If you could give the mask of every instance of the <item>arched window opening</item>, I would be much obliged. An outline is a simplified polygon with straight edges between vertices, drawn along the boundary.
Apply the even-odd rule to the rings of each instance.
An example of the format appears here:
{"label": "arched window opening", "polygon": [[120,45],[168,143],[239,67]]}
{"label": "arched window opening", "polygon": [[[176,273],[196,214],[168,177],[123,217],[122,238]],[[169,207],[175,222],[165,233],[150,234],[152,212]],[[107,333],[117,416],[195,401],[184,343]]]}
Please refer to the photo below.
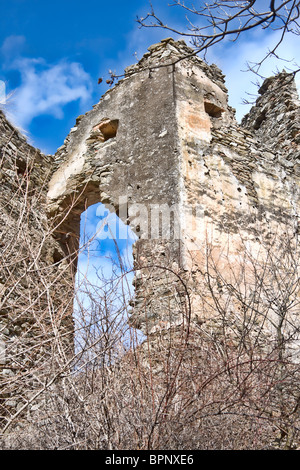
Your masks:
{"label": "arched window opening", "polygon": [[102,204],[91,205],[81,216],[80,237],[80,244],[75,285],[74,319],[75,333],[75,351],[80,360],[80,364],[92,364],[100,367],[115,362],[119,356],[143,340],[142,334],[137,330],[129,326],[130,307],[134,294],[134,289],[132,283],[134,277],[132,247],[137,238],[130,228],[122,222],[116,214],[111,212]]}

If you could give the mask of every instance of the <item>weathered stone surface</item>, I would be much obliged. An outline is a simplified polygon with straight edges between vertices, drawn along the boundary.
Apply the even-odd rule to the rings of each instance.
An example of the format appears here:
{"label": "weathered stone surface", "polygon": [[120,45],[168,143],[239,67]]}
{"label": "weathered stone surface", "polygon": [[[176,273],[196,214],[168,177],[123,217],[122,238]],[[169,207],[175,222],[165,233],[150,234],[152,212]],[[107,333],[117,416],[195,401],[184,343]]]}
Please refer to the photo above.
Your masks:
{"label": "weathered stone surface", "polygon": [[[69,241],[61,237],[61,242],[71,245],[70,233],[75,247],[78,239],[80,214],[85,207],[96,202],[110,204],[140,237],[135,249],[136,264],[169,266],[174,262],[178,273],[190,269],[192,264],[203,263],[203,253],[208,240],[221,251],[230,239],[230,256],[233,261],[242,248],[241,241],[252,243],[256,251],[260,237],[271,236],[289,224],[293,231],[297,230],[299,209],[299,175],[294,169],[298,158],[299,146],[297,142],[299,104],[294,84],[285,73],[267,80],[261,89],[261,95],[256,105],[240,126],[236,122],[233,111],[228,105],[224,77],[215,65],[209,66],[196,56],[182,41],[176,42],[169,38],[152,46],[139,63],[125,70],[125,78],[103,96],[99,103],[78,122],[55,157],[57,168],[49,184],[48,203],[50,216],[65,211],[75,193],[77,198],[75,207],[65,219],[63,231],[68,234]],[[160,235],[159,240],[150,233],[156,230],[151,222],[151,213],[156,206],[171,208],[177,213],[171,233],[177,232],[174,240]],[[132,317],[138,326],[149,332],[164,313],[164,308],[156,307],[154,297],[146,328],[144,313],[137,309]],[[117,134],[106,142],[93,136],[93,132],[104,122],[118,122]],[[136,303],[142,302],[145,284],[136,280]],[[162,296],[153,285],[151,291],[161,301]],[[120,203],[120,195],[127,204],[125,214]],[[137,210],[139,205],[144,209],[143,217]],[[156,272],[158,286],[162,276]]]}

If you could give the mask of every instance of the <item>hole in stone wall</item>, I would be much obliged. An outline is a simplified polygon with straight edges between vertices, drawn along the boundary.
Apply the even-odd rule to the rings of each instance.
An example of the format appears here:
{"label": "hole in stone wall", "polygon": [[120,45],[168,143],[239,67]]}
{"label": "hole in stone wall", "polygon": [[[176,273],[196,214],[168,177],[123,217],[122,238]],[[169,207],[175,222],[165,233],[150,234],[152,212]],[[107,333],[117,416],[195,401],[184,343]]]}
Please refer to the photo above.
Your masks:
{"label": "hole in stone wall", "polygon": [[[91,205],[81,216],[80,235],[80,244],[75,285],[74,317],[75,331],[75,349],[77,353],[82,351],[82,361],[92,361],[93,365],[103,365],[103,360],[112,362],[114,355],[114,347],[123,348],[124,351],[140,342],[143,338],[140,332],[129,327],[128,320],[131,308],[129,306],[134,296],[134,289],[132,282],[134,277],[132,248],[137,238],[130,228],[122,222],[116,214],[111,212],[102,204]],[[114,346],[102,352],[104,339]],[[113,355],[108,359],[108,354]]]}
{"label": "hole in stone wall", "polygon": [[16,166],[17,174],[19,175],[24,175],[27,169],[27,162],[24,160],[20,159],[16,159]]}
{"label": "hole in stone wall", "polygon": [[206,101],[205,100],[204,105],[205,111],[209,116],[217,118],[221,117],[222,113],[223,111],[224,113],[224,109],[210,102]]}
{"label": "hole in stone wall", "polygon": [[108,118],[104,118],[95,126],[94,126],[87,141],[87,143],[92,143],[97,141],[104,142],[105,142],[110,139],[116,137],[118,128],[119,120],[116,119],[112,120]]}
{"label": "hole in stone wall", "polygon": [[266,119],[266,113],[265,111],[261,113],[256,119],[253,126],[254,129],[257,130],[261,127],[262,122]]}

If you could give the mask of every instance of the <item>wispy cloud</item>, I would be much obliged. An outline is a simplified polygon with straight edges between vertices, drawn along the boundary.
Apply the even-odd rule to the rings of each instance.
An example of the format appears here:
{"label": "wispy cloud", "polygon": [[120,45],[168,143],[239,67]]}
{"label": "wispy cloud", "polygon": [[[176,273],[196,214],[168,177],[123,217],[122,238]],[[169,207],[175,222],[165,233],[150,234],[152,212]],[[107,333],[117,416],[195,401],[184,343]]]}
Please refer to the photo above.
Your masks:
{"label": "wispy cloud", "polygon": [[92,81],[90,75],[85,71],[80,63],[76,62],[70,62],[65,58],[56,63],[52,64],[47,63],[43,58],[31,58],[25,57],[19,52],[24,43],[23,37],[13,36],[6,39],[1,49],[2,55],[4,58],[4,69],[12,71],[18,71],[20,75],[20,85],[13,91],[13,95],[8,106],[8,110],[14,123],[26,129],[32,120],[36,117],[43,115],[50,115],[61,120],[64,116],[64,106],[70,103],[78,100],[81,107],[86,106],[91,97],[92,91]]}

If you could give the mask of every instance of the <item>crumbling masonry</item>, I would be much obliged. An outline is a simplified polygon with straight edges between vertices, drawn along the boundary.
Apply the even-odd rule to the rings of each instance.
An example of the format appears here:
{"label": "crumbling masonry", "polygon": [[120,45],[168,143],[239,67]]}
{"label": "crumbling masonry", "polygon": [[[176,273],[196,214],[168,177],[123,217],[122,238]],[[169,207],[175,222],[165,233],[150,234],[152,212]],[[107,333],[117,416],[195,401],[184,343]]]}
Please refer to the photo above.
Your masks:
{"label": "crumbling masonry", "polygon": [[[130,322],[150,335],[161,329],[182,324],[182,302],[186,302],[185,280],[189,279],[189,318],[213,328],[216,322],[208,308],[204,313],[200,297],[203,270],[208,245],[223,272],[237,263],[245,246],[255,254],[259,253],[262,240],[297,234],[299,221],[300,135],[299,102],[295,84],[291,76],[284,72],[266,80],[259,91],[260,97],[241,125],[236,122],[233,109],[228,105],[224,76],[215,65],[208,66],[181,41],[167,39],[150,47],[140,62],[126,69],[124,78],[106,93],[90,112],[78,117],[63,145],[54,156],[45,156],[27,144],[24,138],[0,115],[1,179],[1,250],[11,249],[9,257],[2,255],[0,276],[2,375],[8,378],[26,372],[33,361],[41,361],[48,352],[47,347],[34,348],[30,356],[14,358],[14,343],[21,334],[27,342],[33,341],[36,327],[53,342],[55,335],[42,326],[50,318],[38,319],[38,311],[45,299],[45,290],[36,288],[40,282],[30,276],[32,263],[37,262],[54,276],[62,272],[50,289],[60,289],[62,282],[70,284],[74,273],[64,269],[65,257],[72,260],[75,270],[80,226],[80,215],[89,205],[101,202],[112,208],[140,236],[134,247],[136,292]],[[24,196],[31,210],[26,212],[26,238],[28,252],[20,251],[13,232],[24,210]],[[71,303],[59,312],[58,328],[70,324]],[[14,407],[13,387],[4,394],[5,408]],[[24,173],[31,173],[30,187],[23,187]],[[61,308],[54,303],[51,307],[53,315]],[[18,288],[9,290],[18,279]],[[226,262],[221,261],[226,246]],[[162,213],[161,224],[156,222]]]}

